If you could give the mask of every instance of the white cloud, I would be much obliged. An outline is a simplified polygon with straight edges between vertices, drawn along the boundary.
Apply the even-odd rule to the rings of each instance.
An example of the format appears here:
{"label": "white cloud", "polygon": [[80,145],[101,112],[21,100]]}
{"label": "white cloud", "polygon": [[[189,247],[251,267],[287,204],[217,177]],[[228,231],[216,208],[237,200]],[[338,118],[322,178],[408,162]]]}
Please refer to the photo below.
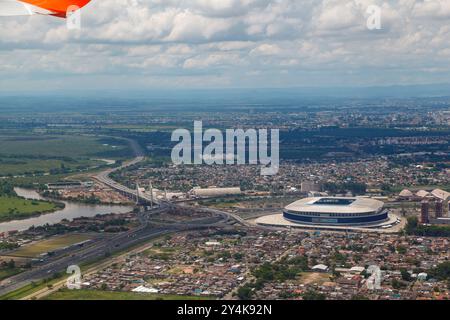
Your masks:
{"label": "white cloud", "polygon": [[[354,84],[378,84],[423,81],[426,69],[426,82],[442,81],[442,70],[447,70],[450,47],[450,28],[444,19],[450,17],[450,0],[237,0],[93,0],[82,12],[82,30],[67,30],[64,20],[50,17],[37,16],[26,18],[0,18],[0,75],[20,87],[25,76],[29,82],[41,83],[51,74],[52,78],[84,75],[77,85],[75,79],[69,84],[84,87],[86,76],[94,80],[104,76],[128,78],[129,82],[144,86],[168,83],[205,86],[220,85],[228,86],[251,85],[268,87],[272,84],[325,85],[338,84],[347,79]],[[382,30],[370,31],[366,29],[367,7],[374,4],[381,8]]]}

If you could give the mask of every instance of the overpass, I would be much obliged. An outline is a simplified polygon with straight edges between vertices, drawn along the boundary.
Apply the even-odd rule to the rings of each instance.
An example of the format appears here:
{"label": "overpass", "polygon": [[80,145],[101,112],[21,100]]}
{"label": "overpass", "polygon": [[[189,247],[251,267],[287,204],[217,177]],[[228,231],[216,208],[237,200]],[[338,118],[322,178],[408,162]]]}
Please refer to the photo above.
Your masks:
{"label": "overpass", "polygon": [[[140,215],[141,223],[146,224],[149,222],[149,217],[161,211],[165,211],[171,208],[182,208],[182,205],[164,200],[160,200],[146,193],[139,193],[135,190],[129,188],[115,181],[109,177],[112,173],[137,164],[143,161],[145,158],[139,145],[133,140],[127,139],[136,156],[133,160],[129,161],[118,167],[109,169],[102,172],[95,176],[94,178],[98,181],[123,194],[132,199],[137,199],[140,203],[149,204],[153,203],[159,207],[150,212],[144,213]],[[240,216],[235,214],[210,208],[201,208],[202,211],[218,216],[225,217],[229,220],[232,220],[243,226],[250,227],[255,227]]]}
{"label": "overpass", "polygon": [[139,192],[136,190],[131,189],[125,186],[118,183],[109,177],[112,173],[137,164],[145,159],[141,154],[132,160],[125,163],[119,167],[113,168],[104,171],[93,177],[98,181],[117,191],[126,196],[132,199],[138,200],[138,202],[150,204],[152,203],[158,205],[160,204],[158,200],[150,195],[145,193]]}

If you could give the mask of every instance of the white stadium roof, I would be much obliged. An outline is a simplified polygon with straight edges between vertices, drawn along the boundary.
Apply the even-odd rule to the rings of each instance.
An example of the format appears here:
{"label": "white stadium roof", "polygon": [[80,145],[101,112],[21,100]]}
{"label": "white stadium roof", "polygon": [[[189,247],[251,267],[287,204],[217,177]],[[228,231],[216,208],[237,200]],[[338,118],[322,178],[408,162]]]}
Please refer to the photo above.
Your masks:
{"label": "white stadium roof", "polygon": [[314,197],[310,198],[305,198],[297,201],[287,206],[285,209],[292,212],[302,212],[325,213],[361,213],[359,214],[370,213],[376,211],[381,210],[384,205],[385,204],[381,201],[369,198],[351,197],[341,197],[337,198],[331,197]]}
{"label": "white stadium roof", "polygon": [[401,197],[411,197],[415,195],[410,191],[411,190],[405,189],[401,191],[399,195]]}
{"label": "white stadium roof", "polygon": [[440,189],[436,189],[432,191],[431,194],[436,197],[443,200],[447,200],[450,196],[450,193],[446,191]]}
{"label": "white stadium roof", "polygon": [[427,197],[431,196],[430,192],[424,190],[420,190],[415,194],[419,197],[424,198],[422,197]]}

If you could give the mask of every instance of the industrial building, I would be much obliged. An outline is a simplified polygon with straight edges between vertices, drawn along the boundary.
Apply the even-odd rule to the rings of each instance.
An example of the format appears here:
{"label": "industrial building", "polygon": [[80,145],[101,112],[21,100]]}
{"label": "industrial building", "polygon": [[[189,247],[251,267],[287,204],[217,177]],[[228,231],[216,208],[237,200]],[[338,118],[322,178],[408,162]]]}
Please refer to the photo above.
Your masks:
{"label": "industrial building", "polygon": [[193,189],[189,192],[190,196],[199,198],[203,198],[218,197],[224,196],[241,195],[242,193],[240,187],[224,188],[211,187],[209,188],[195,188]]}

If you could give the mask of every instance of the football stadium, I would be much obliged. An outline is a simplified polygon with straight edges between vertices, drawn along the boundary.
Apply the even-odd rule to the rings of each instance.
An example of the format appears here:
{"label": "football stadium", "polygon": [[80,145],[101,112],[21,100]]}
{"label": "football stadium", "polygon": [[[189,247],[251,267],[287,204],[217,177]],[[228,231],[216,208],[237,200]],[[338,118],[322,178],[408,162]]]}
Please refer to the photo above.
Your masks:
{"label": "football stadium", "polygon": [[303,228],[321,230],[384,230],[389,229],[401,223],[401,218],[389,213],[383,202],[375,199],[363,197],[309,197],[297,201],[285,207],[282,213],[263,216],[255,220],[255,224],[276,227]]}
{"label": "football stadium", "polygon": [[347,225],[349,226],[375,224],[388,220],[388,211],[384,207],[384,203],[375,199],[367,198],[340,198],[322,197],[320,198],[308,198],[302,199],[291,204],[286,207],[283,212],[283,217],[287,220],[304,224],[323,225]]}

